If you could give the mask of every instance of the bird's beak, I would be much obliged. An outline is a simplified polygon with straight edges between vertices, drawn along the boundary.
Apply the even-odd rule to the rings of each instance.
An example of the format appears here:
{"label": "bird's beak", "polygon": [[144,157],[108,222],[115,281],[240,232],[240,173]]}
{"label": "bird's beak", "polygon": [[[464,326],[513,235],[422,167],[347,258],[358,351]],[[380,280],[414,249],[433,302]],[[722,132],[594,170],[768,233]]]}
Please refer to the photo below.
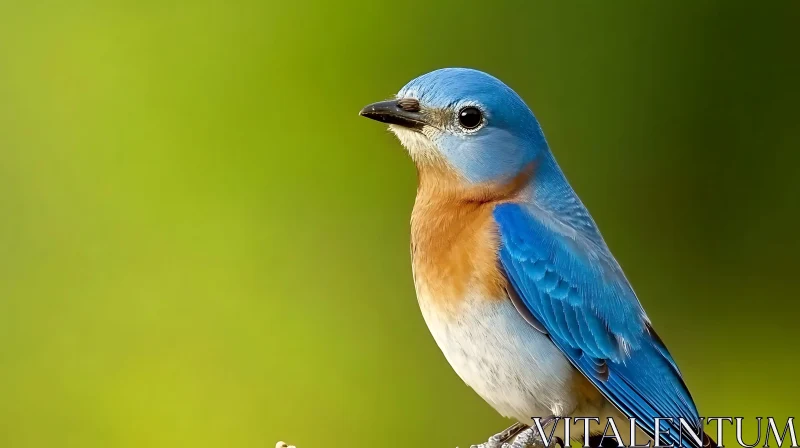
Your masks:
{"label": "bird's beak", "polygon": [[413,99],[401,99],[379,102],[368,105],[361,110],[359,114],[365,117],[382,122],[419,130],[427,124],[423,116],[420,112],[420,106],[418,101]]}

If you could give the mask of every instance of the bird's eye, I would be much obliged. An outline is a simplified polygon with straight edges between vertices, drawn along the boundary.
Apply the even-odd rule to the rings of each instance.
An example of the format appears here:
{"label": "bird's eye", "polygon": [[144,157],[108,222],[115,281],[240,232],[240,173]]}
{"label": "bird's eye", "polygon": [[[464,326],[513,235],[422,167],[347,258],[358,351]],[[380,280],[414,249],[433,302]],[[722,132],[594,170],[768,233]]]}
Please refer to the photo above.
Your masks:
{"label": "bird's eye", "polygon": [[470,106],[471,107],[466,107],[460,110],[458,114],[458,118],[460,125],[464,128],[469,130],[477,128],[483,121],[483,117],[481,112],[478,108]]}

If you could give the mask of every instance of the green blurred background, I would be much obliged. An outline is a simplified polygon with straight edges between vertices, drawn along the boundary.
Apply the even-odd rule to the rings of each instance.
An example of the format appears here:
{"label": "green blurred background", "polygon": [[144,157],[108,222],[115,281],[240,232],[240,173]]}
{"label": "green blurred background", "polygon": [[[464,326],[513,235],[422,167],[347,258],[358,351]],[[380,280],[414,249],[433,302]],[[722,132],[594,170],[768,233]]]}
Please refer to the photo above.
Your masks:
{"label": "green blurred background", "polygon": [[574,2],[566,3],[314,1],[37,1],[0,3],[0,447],[271,447],[281,438],[305,448],[388,446],[462,447],[482,440],[508,424],[454,375],[425,328],[413,294],[408,251],[409,215],[415,188],[415,170],[385,127],[356,116],[363,104],[387,98],[414,76],[445,66],[470,66],[490,72],[514,87],[537,113],[559,162],[598,222],[659,331],[680,364],[703,415],[788,417],[798,410],[798,255],[800,112],[800,3],[749,4],[733,2]]}

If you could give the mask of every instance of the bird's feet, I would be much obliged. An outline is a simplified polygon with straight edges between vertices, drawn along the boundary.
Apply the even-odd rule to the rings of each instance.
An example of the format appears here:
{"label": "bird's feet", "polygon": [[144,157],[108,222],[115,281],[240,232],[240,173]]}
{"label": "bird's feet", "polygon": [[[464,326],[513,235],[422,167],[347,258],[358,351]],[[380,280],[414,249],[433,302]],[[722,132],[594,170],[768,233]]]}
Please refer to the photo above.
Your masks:
{"label": "bird's feet", "polygon": [[[537,429],[521,423],[516,423],[505,430],[489,438],[485,443],[477,445],[472,445],[471,448],[553,448],[557,445],[561,448],[565,446],[564,442],[560,437],[553,436],[549,445],[545,443],[544,439]],[[543,428],[554,422],[558,422],[556,418],[551,416],[541,421],[541,425]],[[508,442],[513,438],[513,442]]]}
{"label": "bird's feet", "polygon": [[486,442],[478,445],[471,445],[471,448],[501,448],[507,445],[507,441],[511,439],[518,434],[528,428],[527,425],[520,423],[516,423],[503,431],[490,437]]}
{"label": "bird's feet", "polygon": [[503,443],[500,448],[554,448],[557,446],[564,448],[564,443],[562,439],[558,437],[553,437],[550,441],[549,445],[545,442],[543,438],[536,428],[532,427],[528,427],[520,432],[516,437],[512,443]]}

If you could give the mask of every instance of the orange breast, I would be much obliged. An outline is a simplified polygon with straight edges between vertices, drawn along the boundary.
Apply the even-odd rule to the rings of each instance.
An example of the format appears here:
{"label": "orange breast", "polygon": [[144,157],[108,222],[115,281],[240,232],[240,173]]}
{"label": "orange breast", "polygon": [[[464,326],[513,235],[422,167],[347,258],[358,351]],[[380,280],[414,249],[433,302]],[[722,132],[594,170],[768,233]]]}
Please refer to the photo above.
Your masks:
{"label": "orange breast", "polygon": [[532,167],[507,183],[497,184],[468,185],[448,168],[438,165],[419,166],[419,185],[411,222],[412,234],[412,259],[418,294],[423,294],[437,306],[448,307],[456,305],[465,299],[469,293],[476,293],[487,300],[504,300],[507,282],[502,273],[498,258],[499,236],[491,213],[498,203],[518,200],[532,173]]}

